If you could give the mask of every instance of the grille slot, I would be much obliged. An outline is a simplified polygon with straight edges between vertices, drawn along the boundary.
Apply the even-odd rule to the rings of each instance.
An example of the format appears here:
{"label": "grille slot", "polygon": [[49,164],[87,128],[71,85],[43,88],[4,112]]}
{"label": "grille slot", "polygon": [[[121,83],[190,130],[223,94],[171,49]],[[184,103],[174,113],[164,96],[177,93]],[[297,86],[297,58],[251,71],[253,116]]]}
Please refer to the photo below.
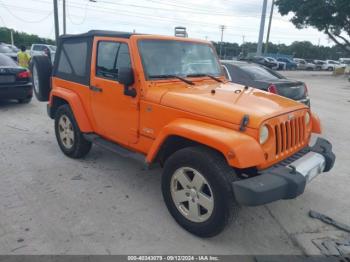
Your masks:
{"label": "grille slot", "polygon": [[275,133],[276,150],[276,156],[284,153],[285,151],[294,150],[299,147],[304,143],[305,137],[305,126],[304,117],[300,116],[284,122],[275,125],[274,129]]}

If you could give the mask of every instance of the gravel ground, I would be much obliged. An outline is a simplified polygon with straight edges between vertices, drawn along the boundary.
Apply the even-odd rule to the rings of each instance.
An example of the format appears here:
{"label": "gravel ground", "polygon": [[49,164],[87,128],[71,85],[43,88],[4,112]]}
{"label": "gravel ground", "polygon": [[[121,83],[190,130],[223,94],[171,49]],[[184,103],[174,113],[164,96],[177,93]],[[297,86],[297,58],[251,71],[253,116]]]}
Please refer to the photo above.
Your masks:
{"label": "gravel ground", "polygon": [[308,218],[307,213],[310,208],[323,212],[350,225],[349,191],[350,177],[347,165],[350,161],[350,123],[349,119],[350,111],[350,84],[342,77],[334,77],[327,73],[295,72],[285,72],[287,76],[303,80],[308,84],[312,107],[322,120],[325,136],[333,143],[337,158],[336,166],[331,172],[313,181],[302,196],[295,200],[282,201],[259,207],[241,209],[238,219],[219,236],[209,239],[200,239],[188,233],[178,226],[169,214],[162,199],[160,187],[161,169],[146,171],[141,163],[131,159],[126,159],[94,146],[89,155],[83,160],[73,160],[66,157],[60,152],[54,136],[53,123],[46,115],[46,105],[35,100],[27,105],[20,105],[14,102],[0,102],[0,254],[149,254],[154,253],[177,254],[302,254],[308,251],[299,240],[304,234],[325,233],[335,229],[320,222]]}

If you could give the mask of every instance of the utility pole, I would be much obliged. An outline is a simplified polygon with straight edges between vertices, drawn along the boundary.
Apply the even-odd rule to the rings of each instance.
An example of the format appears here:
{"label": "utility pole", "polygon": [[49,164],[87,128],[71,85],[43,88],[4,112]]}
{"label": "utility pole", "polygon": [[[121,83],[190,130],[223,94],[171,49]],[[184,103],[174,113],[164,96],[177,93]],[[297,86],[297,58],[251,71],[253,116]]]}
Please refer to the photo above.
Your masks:
{"label": "utility pole", "polygon": [[262,45],[264,32],[265,22],[266,12],[267,4],[267,0],[263,0],[262,12],[261,16],[260,29],[258,42],[257,49],[257,56],[261,56],[262,52]]}
{"label": "utility pole", "polygon": [[274,7],[275,0],[272,0],[271,7],[270,15],[269,20],[267,35],[266,40],[265,48],[264,50],[264,54],[267,54],[269,42],[270,33],[272,20]]}
{"label": "utility pole", "polygon": [[63,7],[63,33],[65,36],[66,32],[66,0],[64,0],[62,1]]}
{"label": "utility pole", "polygon": [[13,47],[14,43],[13,32],[14,31],[10,30],[11,44]]}
{"label": "utility pole", "polygon": [[241,51],[242,59],[244,56],[244,49],[245,39],[245,35],[242,35],[242,47]]}
{"label": "utility pole", "polygon": [[221,34],[221,38],[220,47],[219,56],[221,59],[222,51],[223,38],[223,34],[226,27],[224,26],[226,25],[222,25],[220,26]]}
{"label": "utility pole", "polygon": [[54,18],[55,32],[55,36],[56,46],[58,43],[59,33],[59,29],[58,12],[58,0],[53,0],[54,12]]}

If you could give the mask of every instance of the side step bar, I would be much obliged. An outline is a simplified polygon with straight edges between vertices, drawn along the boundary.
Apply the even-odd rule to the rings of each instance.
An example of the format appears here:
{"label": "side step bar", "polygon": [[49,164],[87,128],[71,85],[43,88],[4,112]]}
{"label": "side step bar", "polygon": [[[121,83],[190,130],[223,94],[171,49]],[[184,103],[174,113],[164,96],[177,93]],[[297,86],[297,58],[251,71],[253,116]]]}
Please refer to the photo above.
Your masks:
{"label": "side step bar", "polygon": [[92,133],[85,133],[87,134],[83,134],[84,138],[89,141],[101,147],[118,154],[119,155],[126,158],[131,158],[141,162],[148,166],[148,165],[145,161],[145,156],[139,153],[136,153],[125,148],[117,144],[103,138],[96,134]]}

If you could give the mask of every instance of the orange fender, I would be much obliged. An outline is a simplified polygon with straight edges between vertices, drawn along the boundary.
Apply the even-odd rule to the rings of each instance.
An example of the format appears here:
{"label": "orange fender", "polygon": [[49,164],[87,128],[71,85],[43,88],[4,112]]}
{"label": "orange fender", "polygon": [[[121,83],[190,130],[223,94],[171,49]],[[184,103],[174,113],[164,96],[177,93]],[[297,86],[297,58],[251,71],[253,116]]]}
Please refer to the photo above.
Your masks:
{"label": "orange fender", "polygon": [[322,132],[322,128],[321,123],[319,118],[315,113],[311,113],[311,117],[312,131],[314,133],[321,134]]}
{"label": "orange fender", "polygon": [[81,131],[84,132],[93,132],[93,129],[91,124],[88,118],[84,108],[78,95],[74,92],[70,90],[65,88],[55,87],[51,92],[50,100],[54,97],[58,97],[63,99],[67,101],[69,104],[73,112],[75,118]]}
{"label": "orange fender", "polygon": [[217,126],[194,120],[186,119],[177,119],[164,127],[159,134],[153,143],[146,157],[146,162],[151,163],[156,156],[162,144],[166,141],[167,137],[174,135],[178,136],[200,143],[217,150],[223,154],[230,166],[238,168],[246,168],[256,166],[264,162],[264,153],[259,143],[253,138],[245,134],[226,128]]}

